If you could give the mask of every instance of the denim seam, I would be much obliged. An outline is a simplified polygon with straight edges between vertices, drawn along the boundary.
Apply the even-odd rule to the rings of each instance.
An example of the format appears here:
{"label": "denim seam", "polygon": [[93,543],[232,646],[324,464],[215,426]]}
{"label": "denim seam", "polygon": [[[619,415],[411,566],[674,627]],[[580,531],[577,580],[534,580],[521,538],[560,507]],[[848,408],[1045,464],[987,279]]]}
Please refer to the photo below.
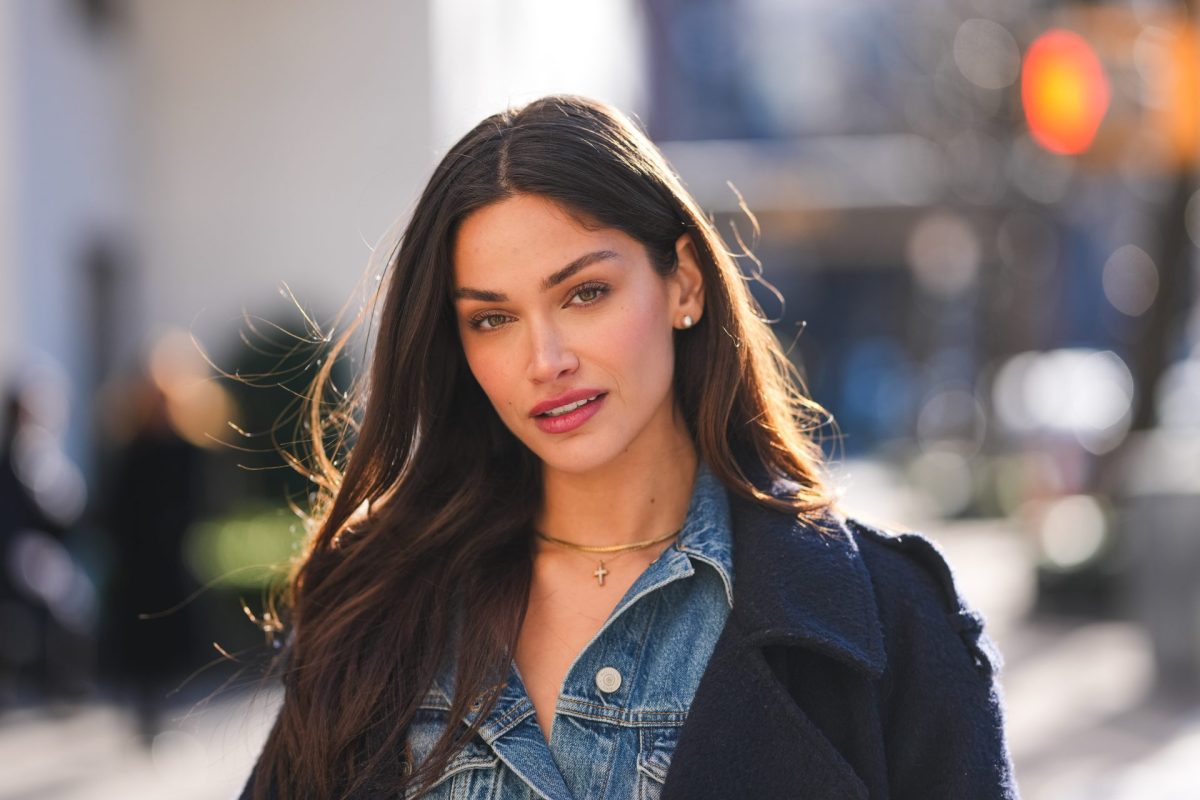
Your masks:
{"label": "denim seam", "polygon": [[638,747],[639,751],[636,760],[636,769],[659,784],[665,783],[665,769],[664,774],[660,775],[655,768],[651,765],[647,751],[653,751],[657,740],[651,741],[648,745],[646,742],[646,729],[643,729],[638,736]]}
{"label": "denim seam", "polygon": [[480,729],[480,733],[484,735],[489,744],[507,733],[534,713],[535,709],[526,701],[522,700],[506,713],[495,720],[487,720]]}
{"label": "denim seam", "polygon": [[649,637],[650,631],[654,629],[654,625],[662,605],[665,592],[659,592],[654,595],[652,606],[646,610],[645,618],[635,656],[632,660],[632,669],[626,697],[627,701],[632,699],[634,685],[638,683],[636,679],[642,672],[646,646]]}
{"label": "denim seam", "polygon": [[[454,776],[469,769],[488,768],[494,768],[499,761],[499,757],[493,754],[489,756],[474,756],[458,761],[452,761],[447,768],[430,787],[431,791],[435,787],[441,786]],[[405,792],[405,797],[411,797],[413,789]]]}
{"label": "denim seam", "polygon": [[557,712],[566,716],[630,728],[636,728],[657,727],[665,724],[677,726],[683,724],[686,720],[686,712],[660,712],[662,719],[644,719],[627,714],[615,715],[609,715],[591,714],[585,711],[576,711],[567,709]]}
{"label": "denim seam", "polygon": [[606,796],[608,786],[615,768],[615,761],[618,748],[615,742],[610,740],[605,742],[608,747],[609,753],[606,767],[603,772],[603,776],[602,785],[597,796],[602,798]]}
{"label": "denim seam", "polygon": [[633,720],[634,716],[648,715],[663,716],[686,714],[686,711],[667,709],[631,709],[595,703],[588,701],[569,698],[570,703],[606,711],[615,711],[620,718]]}
{"label": "denim seam", "polygon": [[518,768],[518,766],[501,755],[497,754],[498,758],[518,777],[527,785],[534,794],[541,794],[532,789],[536,784],[531,780],[529,775],[525,772]]}

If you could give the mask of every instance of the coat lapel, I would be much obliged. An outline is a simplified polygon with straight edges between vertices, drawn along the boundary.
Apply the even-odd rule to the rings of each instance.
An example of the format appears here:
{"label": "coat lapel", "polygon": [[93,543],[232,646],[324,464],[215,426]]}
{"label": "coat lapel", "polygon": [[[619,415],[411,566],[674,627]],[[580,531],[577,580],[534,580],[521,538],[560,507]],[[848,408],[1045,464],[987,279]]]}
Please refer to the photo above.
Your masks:
{"label": "coat lapel", "polygon": [[[667,776],[663,798],[748,797],[803,797],[807,800],[867,798],[866,786],[815,724],[799,708],[764,658],[764,646],[800,647],[838,661],[870,678],[880,676],[886,659],[870,578],[854,543],[841,521],[833,520],[823,531],[730,493],[733,550],[734,607],[702,677]],[[775,483],[772,494],[788,488]]]}

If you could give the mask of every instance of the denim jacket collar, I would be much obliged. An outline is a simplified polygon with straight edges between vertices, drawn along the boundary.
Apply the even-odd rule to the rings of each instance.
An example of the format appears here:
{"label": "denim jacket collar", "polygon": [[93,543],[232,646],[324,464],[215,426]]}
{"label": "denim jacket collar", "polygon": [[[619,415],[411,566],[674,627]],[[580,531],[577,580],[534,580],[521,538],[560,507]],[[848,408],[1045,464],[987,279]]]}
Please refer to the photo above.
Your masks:
{"label": "denim jacket collar", "polygon": [[724,486],[701,457],[698,466],[694,486],[684,526],[675,545],[677,549],[690,557],[710,564],[719,574],[724,585],[727,602],[732,607],[734,602],[731,523],[728,497]]}
{"label": "denim jacket collar", "polygon": [[[883,637],[875,599],[867,568],[841,516],[830,511],[820,528],[731,493],[730,499],[733,537],[733,565],[739,579],[734,589],[733,613],[742,628],[745,644],[765,645],[780,644],[806,647],[842,661],[875,678],[882,674],[885,661]],[[797,484],[786,479],[769,479],[763,470],[747,473],[756,486],[779,498],[796,490]]]}
{"label": "denim jacket collar", "polygon": [[[724,586],[726,599],[732,608],[736,596],[733,587],[733,552],[729,497],[723,485],[704,460],[700,458],[684,524],[674,547],[689,558],[709,563],[718,573]],[[421,704],[428,708],[450,709],[457,670],[453,655],[457,645],[453,645]],[[495,730],[502,730],[504,726],[504,710],[514,706],[524,690],[517,687],[509,686],[504,690],[488,722],[496,722]],[[683,556],[674,556],[684,564],[675,564],[675,569],[686,569],[686,574],[691,574],[692,569]],[[472,710],[466,717],[470,723],[477,714]],[[456,639],[460,621],[453,623]]]}

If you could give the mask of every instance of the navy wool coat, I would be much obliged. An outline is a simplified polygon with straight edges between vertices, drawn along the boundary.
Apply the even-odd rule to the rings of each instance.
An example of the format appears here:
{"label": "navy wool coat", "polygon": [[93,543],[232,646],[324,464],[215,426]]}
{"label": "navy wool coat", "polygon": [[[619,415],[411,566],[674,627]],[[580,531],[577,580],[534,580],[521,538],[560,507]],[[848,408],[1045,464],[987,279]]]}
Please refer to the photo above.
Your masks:
{"label": "navy wool coat", "polygon": [[[661,795],[665,800],[1016,800],[1018,794],[1004,732],[1002,708],[996,674],[1001,660],[982,627],[982,618],[959,599],[948,563],[930,541],[914,532],[894,535],[852,519],[837,518],[823,530],[729,493],[733,547],[734,605],[701,679],[671,761]],[[774,495],[797,487],[780,481],[766,484]]]}
{"label": "navy wool coat", "polygon": [[849,518],[823,531],[730,494],[735,604],[696,692],[667,774],[663,800],[794,798],[798,800],[1015,800],[1018,794],[1005,736],[997,674],[1001,658],[983,629],[982,618],[959,598],[948,563],[930,541],[915,533],[893,535]]}

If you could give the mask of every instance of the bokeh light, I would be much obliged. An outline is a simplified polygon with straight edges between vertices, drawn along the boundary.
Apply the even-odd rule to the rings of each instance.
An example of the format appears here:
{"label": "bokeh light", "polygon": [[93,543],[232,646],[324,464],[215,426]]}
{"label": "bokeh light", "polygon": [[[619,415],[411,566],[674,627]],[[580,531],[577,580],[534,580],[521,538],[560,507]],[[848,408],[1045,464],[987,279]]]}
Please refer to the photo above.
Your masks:
{"label": "bokeh light", "polygon": [[967,455],[976,455],[982,446],[986,434],[987,418],[981,403],[973,392],[960,388],[947,388],[933,394],[923,403],[918,416],[916,432],[918,443],[924,450],[940,449],[947,441],[954,441],[958,448]]}
{"label": "bokeh light", "polygon": [[1000,420],[1012,431],[1027,433],[1037,431],[1073,436],[1087,451],[1096,454],[1107,452],[1120,443],[1128,431],[1132,409],[1133,379],[1128,367],[1116,353],[1079,348],[1019,354],[1006,361],[998,371],[993,388],[993,402]]}
{"label": "bokeh light", "polygon": [[1171,365],[1164,373],[1159,383],[1157,398],[1157,411],[1159,422],[1164,428],[1176,430],[1185,429],[1200,432],[1200,357],[1194,356]]}
{"label": "bokeh light", "polygon": [[1185,208],[1185,226],[1191,240],[1197,247],[1200,247],[1200,191],[1196,191],[1190,198]]}
{"label": "bokeh light", "polygon": [[1068,495],[1056,499],[1048,504],[1041,513],[1038,531],[1041,553],[1046,562],[1058,569],[1074,569],[1094,558],[1099,554],[1106,541],[1107,525],[1105,512],[1096,498],[1086,495]]}
{"label": "bokeh light", "polygon": [[1152,258],[1142,249],[1134,245],[1124,245],[1115,251],[1105,263],[1102,275],[1102,283],[1105,296],[1118,311],[1129,316],[1139,316],[1149,309],[1157,296],[1159,284],[1158,270]]}
{"label": "bokeh light", "polygon": [[949,446],[921,453],[908,466],[908,475],[913,484],[919,488],[930,502],[935,512],[946,517],[953,517],[966,511],[972,502],[974,494],[974,482],[970,458]]}
{"label": "bokeh light", "polygon": [[162,335],[151,351],[149,362],[149,372],[154,385],[166,400],[166,412],[173,427],[179,435],[192,444],[201,447],[212,447],[228,438],[228,421],[232,416],[232,406],[227,390],[211,377],[209,369],[200,351],[189,335],[182,330],[174,329]]}
{"label": "bokeh light", "polygon": [[936,212],[925,217],[915,226],[909,239],[907,251],[909,265],[920,286],[930,293],[938,296],[951,297],[961,293],[973,284],[980,266],[981,250],[978,238],[965,218],[958,214],[947,212]]}
{"label": "bokeh light", "polygon": [[1033,138],[1042,146],[1056,153],[1079,154],[1090,147],[1109,105],[1111,91],[1108,79],[1096,54],[1088,42],[1076,33],[1061,29],[1054,29],[1044,33],[1035,40],[1026,53],[1022,78],[1021,93],[1027,121]]}
{"label": "bokeh light", "polygon": [[964,21],[959,27],[954,39],[953,54],[955,62],[966,79],[980,88],[998,90],[1011,85],[1018,77],[1020,70],[1020,52],[1016,41],[1010,32],[1000,24],[990,20],[977,18]]}

